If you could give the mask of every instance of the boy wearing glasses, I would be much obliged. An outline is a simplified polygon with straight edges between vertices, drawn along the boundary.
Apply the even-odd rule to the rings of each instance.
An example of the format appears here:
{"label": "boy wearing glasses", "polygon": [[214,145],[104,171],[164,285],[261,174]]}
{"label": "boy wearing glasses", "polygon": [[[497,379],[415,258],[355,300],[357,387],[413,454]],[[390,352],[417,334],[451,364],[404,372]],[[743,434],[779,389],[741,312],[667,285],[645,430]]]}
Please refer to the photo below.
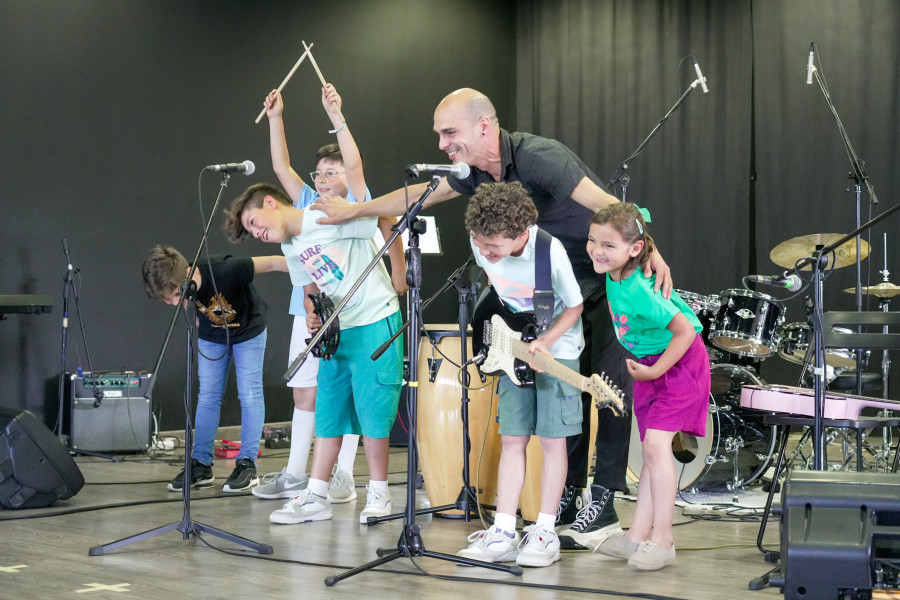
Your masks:
{"label": "boy wearing glasses", "polygon": [[[315,157],[316,170],[310,174],[315,190],[305,183],[290,165],[282,119],[283,101],[277,90],[269,94],[265,101],[270,124],[270,140],[274,171],[289,196],[271,186],[253,186],[234,202],[225,228],[233,242],[251,233],[266,242],[279,242],[290,261],[295,286],[290,311],[295,315],[290,356],[293,360],[320,323],[316,317],[304,319],[304,285],[312,284],[305,292],[325,291],[337,304],[357,278],[352,276],[357,266],[366,266],[373,256],[371,239],[375,222],[370,220],[364,227],[323,227],[304,220],[305,209],[322,195],[342,196],[351,201],[372,199],[364,180],[361,156],[341,113],[341,98],[330,84],[323,88],[322,101],[339,143],[321,147]],[[288,465],[253,493],[263,498],[294,498],[281,510],[273,512],[269,519],[278,523],[294,523],[331,518],[331,503],[348,502],[356,497],[352,473],[360,426],[366,437],[365,445],[371,474],[366,508],[359,519],[364,523],[368,517],[390,514],[390,499],[386,478],[388,437],[395,413],[399,394],[399,370],[395,394],[393,364],[382,367],[390,381],[384,389],[376,385],[375,396],[385,396],[385,407],[392,411],[380,417],[383,421],[377,426],[358,420],[345,405],[350,421],[323,425],[320,413],[331,411],[316,409],[317,359],[310,356],[291,381],[295,403],[291,449]],[[404,294],[406,287],[402,248],[398,242],[390,248],[393,287],[385,269],[380,265],[340,316],[341,327],[363,330],[387,326],[396,331],[393,321],[385,320],[397,316],[396,291]],[[274,209],[279,217],[295,217],[298,226],[282,232],[244,227],[241,216],[252,207],[268,215],[270,198]],[[347,365],[333,359],[329,363],[342,371],[334,375],[323,375],[322,381],[331,384],[351,375]],[[318,436],[310,479],[304,476],[314,425]],[[388,336],[373,344],[365,337],[359,355],[370,354]],[[317,391],[330,406],[335,385]],[[357,350],[346,339],[349,332],[344,334],[338,354],[345,350]],[[385,238],[389,237],[391,220],[378,222]],[[338,396],[358,386],[345,380]],[[374,290],[372,298],[384,302],[368,306],[369,290]],[[316,242],[312,247],[304,246],[306,240],[328,239],[327,243]],[[305,504],[310,493],[314,500],[324,498],[327,502]],[[384,468],[373,468],[373,462],[380,464],[383,452]],[[368,372],[369,364],[356,369]],[[309,323],[317,323],[311,331],[306,328]],[[367,299],[367,307],[361,307],[363,297]],[[333,464],[331,483],[327,478]],[[371,375],[376,382],[383,375]],[[331,251],[321,249],[331,243]],[[352,404],[352,397],[341,399]],[[353,266],[345,265],[352,257]]]}

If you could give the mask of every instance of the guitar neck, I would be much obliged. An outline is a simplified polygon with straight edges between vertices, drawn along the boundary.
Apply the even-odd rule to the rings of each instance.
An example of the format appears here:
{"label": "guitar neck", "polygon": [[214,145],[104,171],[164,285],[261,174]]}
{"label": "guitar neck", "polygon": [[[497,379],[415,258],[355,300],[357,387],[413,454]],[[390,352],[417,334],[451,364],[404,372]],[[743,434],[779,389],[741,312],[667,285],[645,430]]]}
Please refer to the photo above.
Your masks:
{"label": "guitar neck", "polygon": [[529,353],[529,344],[521,340],[514,340],[510,340],[512,352],[514,358],[533,365],[539,369],[571,385],[584,392],[591,392],[589,385],[589,379],[578,372],[564,365],[551,357],[539,352],[533,355]]}

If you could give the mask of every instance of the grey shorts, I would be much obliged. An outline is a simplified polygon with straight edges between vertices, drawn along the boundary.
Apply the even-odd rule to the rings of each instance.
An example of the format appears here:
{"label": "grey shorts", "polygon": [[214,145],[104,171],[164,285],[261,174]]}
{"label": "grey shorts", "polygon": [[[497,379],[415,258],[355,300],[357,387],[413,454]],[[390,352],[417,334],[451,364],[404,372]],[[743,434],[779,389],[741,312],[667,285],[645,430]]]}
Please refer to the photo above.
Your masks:
{"label": "grey shorts", "polygon": [[[581,426],[583,417],[581,393],[578,389],[547,374],[536,373],[534,387],[516,387],[506,375],[501,376],[499,386],[498,417],[500,435],[536,435],[549,438],[567,437],[581,432]],[[558,359],[559,362],[577,371],[579,363],[579,359]]]}

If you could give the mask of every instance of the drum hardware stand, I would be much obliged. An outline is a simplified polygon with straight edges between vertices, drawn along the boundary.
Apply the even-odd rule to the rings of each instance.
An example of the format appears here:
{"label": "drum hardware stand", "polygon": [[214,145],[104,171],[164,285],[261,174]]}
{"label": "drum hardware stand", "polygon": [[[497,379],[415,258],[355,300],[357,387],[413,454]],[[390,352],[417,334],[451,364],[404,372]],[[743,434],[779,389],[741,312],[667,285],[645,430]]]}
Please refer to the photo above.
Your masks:
{"label": "drum hardware stand", "polygon": [[639,156],[649,142],[665,123],[686,99],[689,94],[699,85],[707,92],[705,81],[701,83],[699,67],[697,69],[698,77],[688,86],[680,97],[668,111],[657,123],[648,135],[633,152],[630,156],[620,163],[613,175],[607,183],[607,187],[615,192],[615,185],[621,186],[621,201],[626,203],[626,198],[627,188],[630,182],[630,176],[626,173],[630,162]]}
{"label": "drum hardware stand", "polygon": [[[408,335],[407,343],[409,362],[409,384],[408,391],[409,413],[407,478],[407,494],[403,529],[395,549],[379,548],[376,552],[379,558],[368,563],[337,575],[327,577],[324,582],[326,586],[332,586],[342,580],[400,558],[429,557],[469,566],[477,566],[519,575],[523,574],[521,567],[500,565],[426,550],[425,545],[420,533],[421,527],[416,522],[416,494],[415,481],[418,470],[418,454],[416,439],[418,380],[418,343]],[[421,281],[421,252],[419,246],[419,235],[424,232],[425,222],[416,219],[425,201],[436,188],[443,178],[435,175],[421,197],[409,207],[406,213],[394,227],[394,233],[381,249],[349,293],[336,307],[333,314],[313,337],[308,345],[295,360],[285,375],[285,379],[289,380],[315,344],[355,290],[359,287],[393,242],[405,231],[409,231],[409,246],[406,253],[408,266],[407,279],[409,286],[409,329],[414,332],[419,332],[422,304],[419,292]],[[375,352],[379,357],[384,350],[380,349]]]}
{"label": "drum hardware stand", "polygon": [[193,278],[212,223],[218,212],[219,202],[230,177],[229,172],[224,172],[218,195],[206,225],[185,282],[181,287],[180,300],[174,308],[169,328],[144,396],[149,398],[162,360],[179,314],[183,312],[186,321],[187,345],[185,368],[184,406],[185,410],[185,464],[182,482],[182,491],[183,515],[182,520],[159,527],[107,544],[92,547],[89,551],[89,556],[97,556],[126,545],[172,531],[180,531],[185,541],[192,535],[198,536],[202,533],[209,533],[220,538],[239,544],[263,554],[273,554],[273,549],[271,545],[256,542],[193,520],[190,515],[190,498],[193,436],[191,407],[192,397],[194,338],[196,318],[196,298],[197,286]]}
{"label": "drum hardware stand", "polygon": [[[64,434],[65,396],[65,376],[67,356],[68,326],[69,309],[68,304],[70,293],[74,299],[83,343],[90,373],[94,400],[93,409],[100,408],[103,397],[103,393],[97,388],[97,378],[92,363],[91,354],[88,348],[84,324],[81,314],[79,293],[74,281],[75,275],[79,270],[73,267],[66,238],[62,238],[62,243],[67,265],[67,270],[64,279],[63,296],[63,317],[61,335],[61,361],[58,385],[58,398],[57,437],[70,453],[76,455],[89,455],[121,463],[121,457],[87,450],[73,448],[69,445],[70,437]],[[73,422],[74,424],[74,411],[75,397],[73,389],[71,400]]]}

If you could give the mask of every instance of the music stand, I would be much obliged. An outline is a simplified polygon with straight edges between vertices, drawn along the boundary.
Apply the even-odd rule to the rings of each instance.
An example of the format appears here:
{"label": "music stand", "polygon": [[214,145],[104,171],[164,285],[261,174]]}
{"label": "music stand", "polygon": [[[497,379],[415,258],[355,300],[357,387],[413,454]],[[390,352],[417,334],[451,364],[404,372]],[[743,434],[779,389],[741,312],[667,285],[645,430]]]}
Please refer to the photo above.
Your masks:
{"label": "music stand", "polygon": [[178,302],[174,308],[169,328],[145,394],[149,398],[163,357],[179,314],[183,308],[187,327],[187,347],[185,369],[184,405],[185,409],[185,464],[182,482],[183,515],[182,520],[149,530],[106,544],[92,547],[89,551],[89,556],[97,556],[126,545],[172,531],[180,531],[186,541],[192,534],[198,536],[204,532],[244,546],[263,554],[273,554],[273,546],[256,542],[193,520],[190,515],[190,498],[193,436],[191,412],[192,394],[194,338],[196,315],[196,296],[197,288],[193,278],[202,251],[205,246],[209,230],[218,210],[219,202],[230,177],[229,172],[223,172],[223,177],[214,206],[206,223],[204,231]]}

